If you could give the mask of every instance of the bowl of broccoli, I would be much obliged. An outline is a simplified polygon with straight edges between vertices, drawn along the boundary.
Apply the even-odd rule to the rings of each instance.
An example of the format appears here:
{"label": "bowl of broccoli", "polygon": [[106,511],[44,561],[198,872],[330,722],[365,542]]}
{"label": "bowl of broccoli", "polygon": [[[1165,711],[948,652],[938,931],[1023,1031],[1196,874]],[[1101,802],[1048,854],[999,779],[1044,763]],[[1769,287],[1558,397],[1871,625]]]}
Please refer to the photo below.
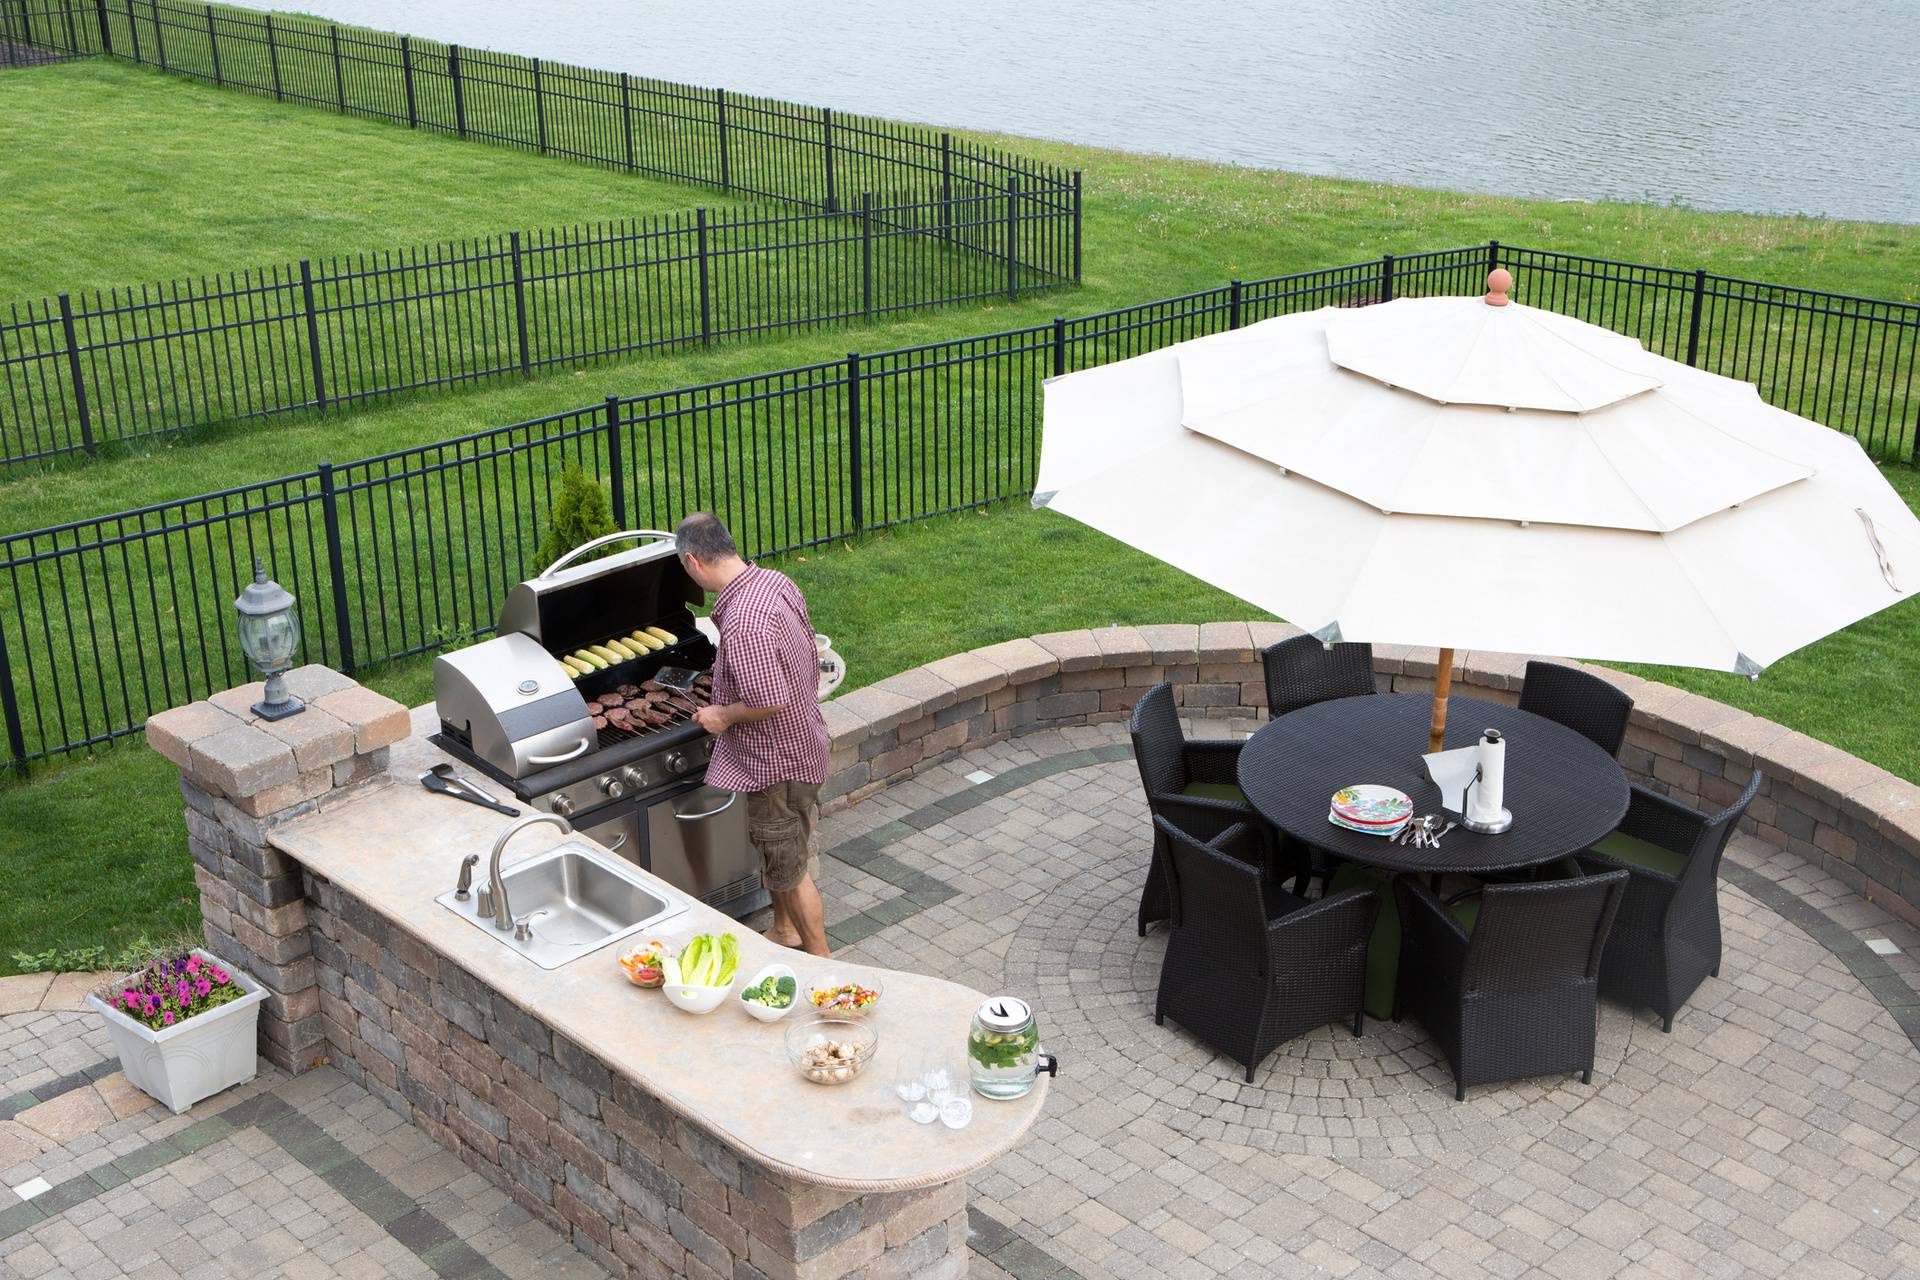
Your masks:
{"label": "bowl of broccoli", "polygon": [[798,1002],[797,978],[794,970],[787,965],[776,963],[764,967],[748,981],[739,992],[739,1001],[749,1015],[762,1022],[773,1022],[785,1016]]}

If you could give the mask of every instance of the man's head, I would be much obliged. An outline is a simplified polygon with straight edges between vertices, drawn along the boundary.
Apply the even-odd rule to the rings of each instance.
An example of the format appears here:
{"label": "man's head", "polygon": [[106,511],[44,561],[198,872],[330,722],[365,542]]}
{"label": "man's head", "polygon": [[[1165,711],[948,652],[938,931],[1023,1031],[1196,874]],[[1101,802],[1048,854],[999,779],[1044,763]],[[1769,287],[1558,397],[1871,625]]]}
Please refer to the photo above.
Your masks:
{"label": "man's head", "polygon": [[678,556],[689,575],[703,590],[714,592],[722,590],[746,567],[740,557],[732,535],[716,516],[707,511],[688,514],[678,525],[675,532]]}

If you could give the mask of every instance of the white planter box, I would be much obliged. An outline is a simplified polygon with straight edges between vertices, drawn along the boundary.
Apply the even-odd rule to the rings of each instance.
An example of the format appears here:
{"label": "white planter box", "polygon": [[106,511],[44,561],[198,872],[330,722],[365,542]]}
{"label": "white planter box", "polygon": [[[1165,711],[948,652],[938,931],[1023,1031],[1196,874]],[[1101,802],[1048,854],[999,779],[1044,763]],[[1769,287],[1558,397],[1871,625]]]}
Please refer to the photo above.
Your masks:
{"label": "white planter box", "polygon": [[178,1114],[206,1097],[253,1078],[258,1068],[257,1031],[259,1008],[269,994],[251,976],[201,949],[192,953],[224,969],[247,994],[213,1010],[193,1016],[161,1030],[153,1030],[91,994],[85,1002],[103,1016],[127,1080]]}

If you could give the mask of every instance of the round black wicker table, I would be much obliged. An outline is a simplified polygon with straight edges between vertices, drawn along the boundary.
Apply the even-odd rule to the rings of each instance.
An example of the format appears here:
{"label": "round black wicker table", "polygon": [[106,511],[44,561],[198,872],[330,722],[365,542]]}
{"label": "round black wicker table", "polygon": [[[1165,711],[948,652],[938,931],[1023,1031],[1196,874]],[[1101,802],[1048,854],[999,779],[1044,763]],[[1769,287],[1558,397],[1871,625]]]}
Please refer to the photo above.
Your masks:
{"label": "round black wicker table", "polygon": [[1439,789],[1428,777],[1422,757],[1427,751],[1432,705],[1431,695],[1409,693],[1362,696],[1326,701],[1287,714],[1258,729],[1240,753],[1239,782],[1252,807],[1281,832],[1347,863],[1334,874],[1328,893],[1353,885],[1373,888],[1381,900],[1369,944],[1365,1007],[1374,1018],[1393,1017],[1402,931],[1391,879],[1399,873],[1484,876],[1521,871],[1577,854],[1613,831],[1627,812],[1630,788],[1618,762],[1584,736],[1551,720],[1502,704],[1456,696],[1451,701],[1445,747],[1471,746],[1486,728],[1498,729],[1507,740],[1503,802],[1515,819],[1507,831],[1489,836],[1457,826],[1443,837],[1438,848],[1417,848],[1336,826],[1327,819],[1331,795],[1345,785],[1376,784],[1397,787],[1413,799],[1416,814],[1442,813]]}
{"label": "round black wicker table", "polygon": [[1488,727],[1507,738],[1504,802],[1515,818],[1508,831],[1488,836],[1457,826],[1434,848],[1416,848],[1336,826],[1327,820],[1331,794],[1347,785],[1378,784],[1399,788],[1414,800],[1416,814],[1441,813],[1440,794],[1424,766],[1432,707],[1431,695],[1408,693],[1353,697],[1318,703],[1280,717],[1255,732],[1239,756],[1239,782],[1252,807],[1286,835],[1340,859],[1394,872],[1449,873],[1482,876],[1513,872],[1551,862],[1586,849],[1618,827],[1629,805],[1629,786],[1619,763],[1586,737],[1551,720],[1506,705],[1462,697],[1451,698],[1446,748],[1471,746]]}

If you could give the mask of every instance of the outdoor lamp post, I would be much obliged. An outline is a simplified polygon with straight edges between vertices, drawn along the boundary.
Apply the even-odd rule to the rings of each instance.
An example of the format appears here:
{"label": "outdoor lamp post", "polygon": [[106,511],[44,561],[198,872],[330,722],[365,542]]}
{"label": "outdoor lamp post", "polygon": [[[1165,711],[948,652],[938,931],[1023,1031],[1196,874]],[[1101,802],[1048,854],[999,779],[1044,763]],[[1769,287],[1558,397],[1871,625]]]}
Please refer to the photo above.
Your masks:
{"label": "outdoor lamp post", "polygon": [[267,577],[263,559],[256,558],[253,580],[235,601],[240,647],[247,658],[266,679],[263,699],[250,709],[264,720],[279,720],[305,710],[303,702],[287,693],[282,673],[289,668],[300,639],[299,621],[294,610],[296,598]]}

